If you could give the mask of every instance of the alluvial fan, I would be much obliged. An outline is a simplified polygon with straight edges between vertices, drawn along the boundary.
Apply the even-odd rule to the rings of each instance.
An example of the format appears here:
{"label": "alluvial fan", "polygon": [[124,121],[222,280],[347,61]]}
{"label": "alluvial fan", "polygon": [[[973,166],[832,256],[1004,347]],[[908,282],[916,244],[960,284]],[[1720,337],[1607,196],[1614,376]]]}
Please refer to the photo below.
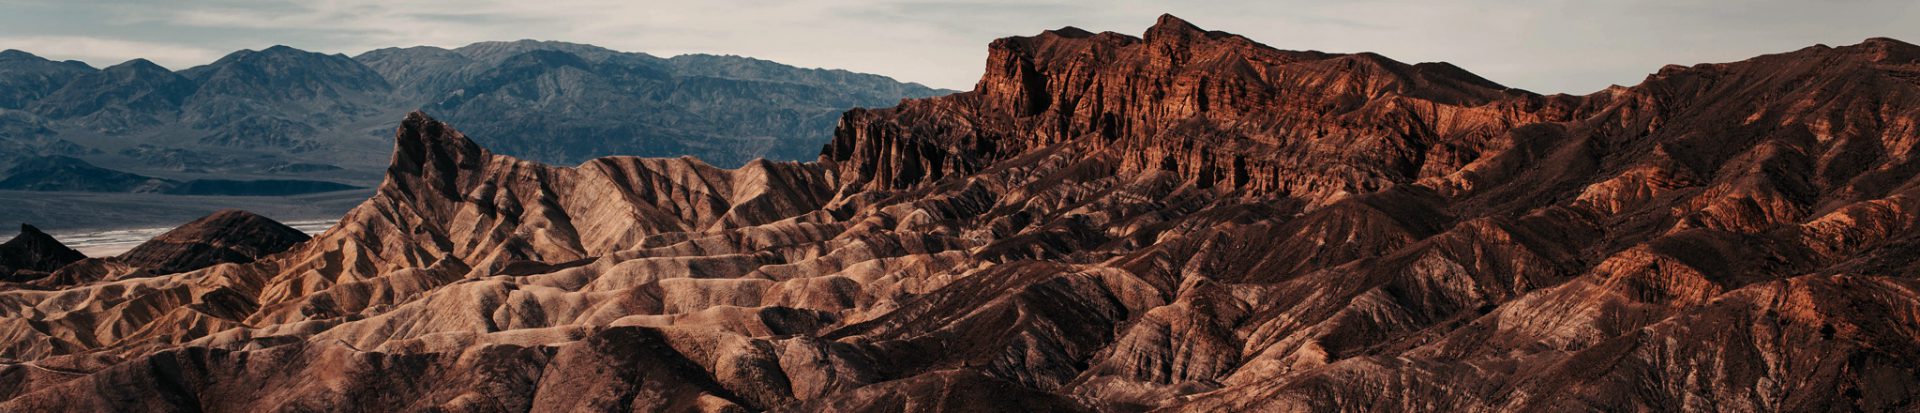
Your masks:
{"label": "alluvial fan", "polygon": [[87,281],[59,288],[0,289],[1,411],[1149,411],[1812,411],[1913,409],[1920,392],[1920,190],[1920,47],[1884,38],[1838,48],[1819,46],[1732,63],[1666,67],[1639,84],[1581,96],[1544,96],[1504,87],[1446,63],[1405,64],[1379,55],[1284,51],[1165,16],[1141,37],[1068,28],[995,41],[976,90],[847,113],[816,163],[758,161],[723,170],[694,159],[611,157],[558,168],[491,153],[450,126],[416,111],[398,127],[392,163],[378,192],[319,237],[257,260],[165,275]]}

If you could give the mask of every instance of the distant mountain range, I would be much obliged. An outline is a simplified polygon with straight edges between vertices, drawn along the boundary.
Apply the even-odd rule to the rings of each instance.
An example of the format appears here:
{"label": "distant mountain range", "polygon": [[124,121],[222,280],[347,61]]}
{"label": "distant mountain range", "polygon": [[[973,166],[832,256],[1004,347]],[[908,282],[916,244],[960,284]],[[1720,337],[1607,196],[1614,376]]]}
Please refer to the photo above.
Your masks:
{"label": "distant mountain range", "polygon": [[804,69],[746,57],[698,55],[665,58],[580,44],[523,40],[479,43],[454,49],[423,47],[378,49],[354,57],[309,52],[285,46],[235,52],[209,64],[175,72],[141,58],[101,69],[76,61],[53,61],[19,50],[0,51],[0,172],[0,189],[112,192],[208,191],[229,195],[272,195],[376,184],[387,159],[395,114],[420,109],[461,124],[474,138],[503,153],[563,165],[607,155],[696,156],[722,166],[737,166],[758,157],[782,160],[812,159],[829,139],[840,112],[856,107],[891,106],[900,100],[951,93],[881,76],[836,70]]}

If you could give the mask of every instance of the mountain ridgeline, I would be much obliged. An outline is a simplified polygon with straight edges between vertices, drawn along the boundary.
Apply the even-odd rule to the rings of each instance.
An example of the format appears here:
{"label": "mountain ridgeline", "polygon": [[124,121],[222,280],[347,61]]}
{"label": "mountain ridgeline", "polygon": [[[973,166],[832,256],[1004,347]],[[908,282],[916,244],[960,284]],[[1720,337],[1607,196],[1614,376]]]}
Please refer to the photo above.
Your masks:
{"label": "mountain ridgeline", "polygon": [[[173,72],[141,58],[99,70],[78,62],[53,62],[16,49],[0,52],[0,171],[29,167],[7,177],[54,173],[38,166],[73,163],[67,157],[130,176],[158,176],[181,181],[197,179],[305,179],[357,185],[377,184],[383,133],[393,114],[421,108],[459,122],[498,151],[540,161],[569,164],[605,155],[696,156],[719,165],[735,167],[758,157],[780,160],[812,159],[829,135],[840,113],[853,107],[889,106],[904,98],[925,97],[949,92],[875,76],[837,70],[803,69],[745,57],[697,55],[663,58],[570,43],[520,41],[479,43],[455,49],[427,47],[380,49],[353,57],[308,52],[284,46],[236,52],[206,65]],[[127,186],[122,182],[33,182],[12,184],[14,188],[91,191]]]}
{"label": "mountain ridgeline", "polygon": [[452,50],[430,48],[380,49],[355,57],[395,83],[398,95],[416,97],[422,109],[461,124],[489,146],[502,153],[544,162],[570,164],[611,154],[663,157],[691,155],[716,165],[734,167],[754,159],[810,160],[828,138],[840,113],[854,107],[887,107],[903,99],[950,93],[879,76],[835,70],[801,69],[767,61],[733,56],[687,55],[664,59],[637,53],[623,53],[586,45],[525,41],[504,43],[480,43]]}
{"label": "mountain ridgeline", "polygon": [[[1375,54],[1284,51],[1165,15],[1141,37],[1068,28],[995,41],[975,90],[846,112],[814,162],[753,161],[729,170],[691,158],[608,157],[557,167],[502,154],[428,113],[412,112],[395,128],[380,188],[327,231],[281,252],[182,271],[57,269],[38,284],[0,286],[0,411],[829,411],[1302,411],[1907,411],[1920,401],[1920,105],[1920,47],[1886,38],[1840,47],[1817,46],[1730,63],[1664,67],[1639,84],[1576,97],[1513,90],[1445,63],[1408,64]],[[432,55],[586,73],[618,55],[499,52]],[[429,95],[451,74],[386,66]],[[256,233],[207,229],[182,234]]]}

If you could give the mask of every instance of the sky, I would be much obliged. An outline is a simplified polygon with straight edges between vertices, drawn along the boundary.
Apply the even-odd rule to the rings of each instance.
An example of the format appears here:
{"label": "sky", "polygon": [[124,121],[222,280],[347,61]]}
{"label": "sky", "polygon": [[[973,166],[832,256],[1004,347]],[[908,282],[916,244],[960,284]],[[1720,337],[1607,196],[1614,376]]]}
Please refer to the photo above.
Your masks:
{"label": "sky", "polygon": [[803,67],[841,68],[958,90],[971,89],[984,67],[987,44],[994,39],[1068,26],[1139,35],[1162,13],[1172,13],[1206,29],[1233,32],[1280,49],[1338,52],[1373,51],[1404,62],[1447,61],[1505,85],[1545,93],[1590,93],[1614,84],[1633,85],[1663,65],[1734,61],[1818,44],[1847,45],[1877,36],[1920,42],[1920,0],[1588,0],[1465,0],[1230,1],[896,0],[732,0],[628,1],[605,0],[475,1],[424,0],[0,0],[0,49],[22,49],[48,58],[81,60],[100,67],[142,57],[177,70],[207,63],[233,51],[283,44],[307,50],[354,55],[377,48],[421,45],[455,47],[478,41],[530,39],[568,41],[663,56],[702,53],[751,56]]}

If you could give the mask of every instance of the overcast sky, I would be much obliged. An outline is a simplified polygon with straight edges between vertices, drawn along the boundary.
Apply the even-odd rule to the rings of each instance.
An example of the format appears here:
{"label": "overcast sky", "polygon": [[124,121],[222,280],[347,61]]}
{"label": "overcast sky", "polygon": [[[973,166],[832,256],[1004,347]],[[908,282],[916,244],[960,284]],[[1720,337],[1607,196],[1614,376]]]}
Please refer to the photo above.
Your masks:
{"label": "overcast sky", "polygon": [[1166,1],[948,0],[738,0],[620,1],[611,0],[467,1],[433,0],[151,0],[135,2],[88,0],[0,0],[0,48],[22,49],[51,58],[82,60],[101,67],[141,56],[178,70],[208,62],[231,51],[283,44],[314,51],[354,54],[381,47],[423,45],[454,47],[477,41],[531,39],[570,41],[666,56],[687,53],[739,54],[808,67],[843,68],[953,89],[970,89],[982,70],[986,44],[995,38],[1068,26],[1138,35],[1162,13],[1173,13],[1207,29],[1234,32],[1282,49],[1340,52],[1374,51],[1405,62],[1449,61],[1505,85],[1541,92],[1589,93],[1612,84],[1633,84],[1663,65],[1729,61],[1818,44],[1845,45],[1878,35],[1920,42],[1920,0],[1819,0],[1709,1],[1700,0],[1534,1],[1481,0],[1442,2],[1409,0],[1296,1]]}

